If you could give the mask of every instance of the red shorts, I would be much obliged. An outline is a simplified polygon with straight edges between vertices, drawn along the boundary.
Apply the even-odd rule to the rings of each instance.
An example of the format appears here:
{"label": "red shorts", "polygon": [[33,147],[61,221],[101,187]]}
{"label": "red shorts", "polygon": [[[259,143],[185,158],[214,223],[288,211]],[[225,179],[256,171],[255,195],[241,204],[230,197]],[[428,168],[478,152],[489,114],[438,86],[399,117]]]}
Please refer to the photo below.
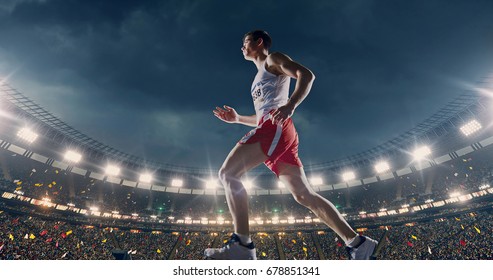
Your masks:
{"label": "red shorts", "polygon": [[267,167],[279,177],[278,163],[282,162],[301,167],[303,166],[298,155],[298,148],[299,142],[297,133],[291,118],[287,119],[283,124],[273,124],[270,118],[270,114],[266,114],[260,121],[257,127],[245,135],[238,143],[241,144],[250,144],[260,142],[264,154],[268,156],[268,159],[264,162]]}

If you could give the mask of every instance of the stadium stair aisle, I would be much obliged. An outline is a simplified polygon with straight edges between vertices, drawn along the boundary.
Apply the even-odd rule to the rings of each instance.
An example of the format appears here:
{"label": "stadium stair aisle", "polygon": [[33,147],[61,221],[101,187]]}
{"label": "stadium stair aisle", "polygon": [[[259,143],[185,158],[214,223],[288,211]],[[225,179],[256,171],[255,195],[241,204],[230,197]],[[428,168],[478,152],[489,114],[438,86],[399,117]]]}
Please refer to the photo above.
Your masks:
{"label": "stadium stair aisle", "polygon": [[[177,242],[176,240],[175,244],[171,250],[171,251],[167,259],[168,260],[173,260],[175,257],[178,246],[179,246],[180,238],[177,238]],[[182,233],[179,234],[182,235]]]}
{"label": "stadium stair aisle", "polygon": [[326,259],[322,249],[320,245],[319,238],[318,239],[318,234],[315,233],[317,232],[311,232],[312,238],[314,241],[318,255],[320,260],[324,260]]}
{"label": "stadium stair aisle", "polygon": [[113,231],[107,231],[106,233],[106,237],[110,239],[113,245],[115,250],[122,250],[122,249],[117,240],[116,241],[115,233],[114,235]]}
{"label": "stadium stair aisle", "polygon": [[219,235],[215,237],[212,243],[212,247],[210,248],[218,248],[221,244],[220,245],[221,239]]}
{"label": "stadium stair aisle", "polygon": [[285,260],[286,258],[284,252],[282,248],[282,246],[278,237],[276,234],[273,234],[273,238],[274,237],[276,243],[277,249],[279,253],[280,260]]}

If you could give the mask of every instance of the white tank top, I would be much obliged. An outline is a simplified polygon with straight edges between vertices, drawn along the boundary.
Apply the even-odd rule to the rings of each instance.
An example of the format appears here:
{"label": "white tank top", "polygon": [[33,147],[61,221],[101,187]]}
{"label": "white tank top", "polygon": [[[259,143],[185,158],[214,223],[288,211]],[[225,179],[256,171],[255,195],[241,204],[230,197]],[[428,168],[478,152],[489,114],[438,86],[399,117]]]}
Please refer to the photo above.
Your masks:
{"label": "white tank top", "polygon": [[287,103],[289,96],[290,78],[289,76],[281,75],[277,76],[267,71],[265,67],[265,61],[263,65],[259,70],[252,84],[251,93],[253,100],[256,113],[257,123],[258,124],[261,118],[271,110],[279,108]]}

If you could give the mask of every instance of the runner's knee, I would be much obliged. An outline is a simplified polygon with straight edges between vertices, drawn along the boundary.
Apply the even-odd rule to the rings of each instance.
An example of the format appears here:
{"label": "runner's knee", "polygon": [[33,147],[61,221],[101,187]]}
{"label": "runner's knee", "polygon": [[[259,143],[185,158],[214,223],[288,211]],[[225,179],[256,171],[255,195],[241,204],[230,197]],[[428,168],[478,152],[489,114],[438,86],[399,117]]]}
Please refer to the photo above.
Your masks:
{"label": "runner's knee", "polygon": [[218,177],[221,182],[225,185],[232,181],[236,181],[240,180],[241,174],[240,174],[237,172],[233,172],[231,169],[224,166],[222,166],[219,171],[218,173]]}

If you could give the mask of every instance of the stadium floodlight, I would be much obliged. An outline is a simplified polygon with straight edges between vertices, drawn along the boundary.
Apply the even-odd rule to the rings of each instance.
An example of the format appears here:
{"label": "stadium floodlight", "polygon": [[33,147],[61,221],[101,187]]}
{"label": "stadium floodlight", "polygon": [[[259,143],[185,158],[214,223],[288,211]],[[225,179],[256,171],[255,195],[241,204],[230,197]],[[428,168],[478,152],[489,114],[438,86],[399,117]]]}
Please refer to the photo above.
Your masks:
{"label": "stadium floodlight", "polygon": [[77,163],[81,160],[82,156],[82,155],[74,151],[70,150],[68,150],[65,154],[64,159],[71,162],[76,163]]}
{"label": "stadium floodlight", "polygon": [[285,189],[286,188],[285,184],[281,181],[278,181],[278,187],[282,189]]}
{"label": "stadium floodlight", "polygon": [[119,211],[112,211],[112,214],[114,214],[118,215],[119,213]]}
{"label": "stadium floodlight", "polygon": [[310,179],[310,183],[314,186],[318,186],[323,184],[323,180],[322,177],[316,176],[315,176]]}
{"label": "stadium floodlight", "polygon": [[138,217],[139,215],[136,213],[135,213],[130,214],[134,217]]}
{"label": "stadium floodlight", "polygon": [[413,153],[414,159],[417,160],[421,160],[425,158],[427,156],[431,154],[431,151],[429,147],[427,146],[423,146],[421,147],[416,149]]}
{"label": "stadium floodlight", "polygon": [[179,179],[173,179],[171,183],[171,186],[174,187],[182,187],[183,185],[183,180]]}
{"label": "stadium floodlight", "polygon": [[424,203],[430,203],[434,201],[433,199],[429,199],[424,201],[426,202]]}
{"label": "stadium floodlight", "polygon": [[106,175],[113,176],[118,176],[120,172],[120,168],[114,165],[110,165],[110,164],[106,167],[105,171]]}
{"label": "stadium floodlight", "polygon": [[18,137],[30,143],[32,143],[37,139],[38,135],[38,134],[34,132],[30,129],[26,127],[19,130],[17,134]]}
{"label": "stadium floodlight", "polygon": [[368,212],[364,211],[360,211],[359,214],[362,215],[366,214]]}
{"label": "stadium floodlight", "polygon": [[383,212],[388,210],[386,208],[382,208],[378,211]]}
{"label": "stadium floodlight", "polygon": [[460,129],[465,136],[468,136],[478,131],[482,128],[481,124],[476,120],[473,120],[469,122],[461,127]]}
{"label": "stadium floodlight", "polygon": [[150,218],[155,219],[157,219],[157,216],[155,215],[151,215]]}
{"label": "stadium floodlight", "polygon": [[405,204],[400,207],[405,208],[406,208],[410,206],[409,204]]}
{"label": "stadium floodlight", "polygon": [[206,183],[206,188],[211,189],[216,188],[218,185],[218,183],[216,179],[210,178],[212,179],[207,180]]}
{"label": "stadium floodlight", "polygon": [[377,172],[378,173],[382,173],[387,171],[391,168],[390,167],[387,161],[382,161],[380,162],[375,165],[375,169]]}
{"label": "stadium floodlight", "polygon": [[352,180],[354,180],[356,177],[354,173],[355,172],[349,171],[344,173],[343,172],[342,177],[345,182]]}
{"label": "stadium floodlight", "polygon": [[75,207],[75,204],[71,203],[67,203],[67,206],[74,207]]}
{"label": "stadium floodlight", "polygon": [[152,175],[148,173],[143,173],[145,174],[141,174],[139,178],[139,182],[146,183],[151,183],[153,178],[152,179]]}
{"label": "stadium floodlight", "polygon": [[89,208],[90,210],[94,212],[98,212],[100,210],[98,209],[100,208],[96,207],[93,206]]}

